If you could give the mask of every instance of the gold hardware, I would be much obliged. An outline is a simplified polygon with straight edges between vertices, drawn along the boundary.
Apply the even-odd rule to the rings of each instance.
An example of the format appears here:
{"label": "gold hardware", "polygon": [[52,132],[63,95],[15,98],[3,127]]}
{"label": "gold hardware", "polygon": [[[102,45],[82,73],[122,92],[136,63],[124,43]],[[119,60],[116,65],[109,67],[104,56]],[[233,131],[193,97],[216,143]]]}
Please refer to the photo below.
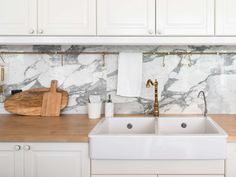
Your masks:
{"label": "gold hardware", "polygon": [[155,93],[154,98],[155,98],[154,101],[154,109],[153,113],[155,117],[159,117],[159,110],[158,95],[158,82],[156,78],[154,82],[150,79],[149,79],[146,84],[146,87],[149,88],[152,86],[154,86],[155,90],[154,95]]}
{"label": "gold hardware", "polygon": [[4,91],[3,85],[0,85],[0,93],[1,95]]}
{"label": "gold hardware", "polygon": [[4,81],[5,79],[5,71],[4,66],[1,66],[1,81]]}

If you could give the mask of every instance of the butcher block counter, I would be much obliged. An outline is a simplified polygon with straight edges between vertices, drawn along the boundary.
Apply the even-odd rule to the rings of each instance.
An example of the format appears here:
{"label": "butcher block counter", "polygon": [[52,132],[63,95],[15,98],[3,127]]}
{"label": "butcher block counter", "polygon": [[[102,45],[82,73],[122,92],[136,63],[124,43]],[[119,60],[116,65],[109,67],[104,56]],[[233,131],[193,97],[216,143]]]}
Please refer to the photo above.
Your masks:
{"label": "butcher block counter", "polygon": [[[0,142],[88,142],[88,135],[89,133],[97,123],[100,119],[94,120],[88,119],[87,115],[64,115],[60,117],[42,117],[28,116],[6,115],[1,114],[0,117]],[[228,142],[236,142],[236,115],[209,115],[229,134]],[[131,118],[134,115],[130,115]]]}
{"label": "butcher block counter", "polygon": [[45,117],[27,116],[5,115],[0,115],[0,142],[88,142],[88,135],[89,133],[97,123],[100,120],[92,120],[88,119],[87,115],[64,115],[60,117]]}

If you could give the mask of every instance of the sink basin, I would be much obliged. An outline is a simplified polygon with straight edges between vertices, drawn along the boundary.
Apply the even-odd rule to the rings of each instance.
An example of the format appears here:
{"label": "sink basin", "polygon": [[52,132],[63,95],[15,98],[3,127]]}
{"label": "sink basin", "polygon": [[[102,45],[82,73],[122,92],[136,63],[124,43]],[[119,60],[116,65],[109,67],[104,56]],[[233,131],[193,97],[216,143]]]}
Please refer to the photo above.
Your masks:
{"label": "sink basin", "polygon": [[155,134],[156,132],[155,124],[156,120],[155,118],[107,118],[109,119],[104,119],[101,121],[99,126],[93,130],[93,131],[90,135],[100,134],[101,135],[116,135],[127,134],[125,135],[132,134]]}
{"label": "sink basin", "polygon": [[218,128],[217,127],[213,121],[212,119],[201,118],[197,117],[199,118],[161,118],[158,120],[157,133],[160,135],[171,135],[176,134],[174,135],[179,135],[183,134],[188,135],[192,134],[192,135],[196,134],[203,135],[217,135],[218,133],[222,133],[222,130]]}
{"label": "sink basin", "polygon": [[226,159],[227,134],[209,117],[199,117],[161,117],[157,119],[148,117],[121,117],[102,119],[91,132],[89,135],[90,147],[90,155],[91,159],[144,159],[158,159],[162,160],[167,159],[220,159]]}

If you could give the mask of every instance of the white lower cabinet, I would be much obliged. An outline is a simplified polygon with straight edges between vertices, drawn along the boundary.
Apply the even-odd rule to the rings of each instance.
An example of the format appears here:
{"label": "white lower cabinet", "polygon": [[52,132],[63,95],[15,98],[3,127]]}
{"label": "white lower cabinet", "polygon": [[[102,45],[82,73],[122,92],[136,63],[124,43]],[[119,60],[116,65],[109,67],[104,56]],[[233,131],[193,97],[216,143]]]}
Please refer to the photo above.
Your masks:
{"label": "white lower cabinet", "polygon": [[157,175],[92,175],[92,177],[157,177]]}
{"label": "white lower cabinet", "polygon": [[226,177],[236,177],[236,143],[229,143],[228,146],[227,153],[226,168]]}
{"label": "white lower cabinet", "polygon": [[225,171],[225,164],[224,160],[91,160],[91,171],[92,177],[224,177]]}
{"label": "white lower cabinet", "polygon": [[0,143],[0,177],[90,177],[90,161],[88,155],[88,143],[25,143],[15,143],[17,144],[9,143]]}
{"label": "white lower cabinet", "polygon": [[92,175],[92,177],[224,177],[224,175]]}
{"label": "white lower cabinet", "polygon": [[224,175],[92,175],[92,177],[224,177]]}
{"label": "white lower cabinet", "polygon": [[224,175],[158,175],[158,177],[224,177]]}
{"label": "white lower cabinet", "polygon": [[0,142],[0,177],[23,177],[23,151],[21,151],[21,146],[17,144],[11,143],[5,143],[1,144]]}

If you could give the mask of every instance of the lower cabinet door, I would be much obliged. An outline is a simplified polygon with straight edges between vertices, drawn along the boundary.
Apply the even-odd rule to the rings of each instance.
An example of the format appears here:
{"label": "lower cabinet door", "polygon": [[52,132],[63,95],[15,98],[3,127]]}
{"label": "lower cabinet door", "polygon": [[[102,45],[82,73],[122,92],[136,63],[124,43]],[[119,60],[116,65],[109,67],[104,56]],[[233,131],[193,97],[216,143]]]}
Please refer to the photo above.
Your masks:
{"label": "lower cabinet door", "polygon": [[224,177],[224,175],[158,175],[158,177]]}
{"label": "lower cabinet door", "polygon": [[227,152],[228,156],[227,154],[226,167],[226,177],[236,177],[236,143],[228,143],[228,147],[227,151],[229,152]]}
{"label": "lower cabinet door", "polygon": [[92,175],[92,177],[157,177],[157,175]]}
{"label": "lower cabinet door", "polygon": [[86,143],[33,143],[35,144],[24,145],[25,159],[25,177],[90,177],[90,163],[88,155],[88,144]]}
{"label": "lower cabinet door", "polygon": [[21,149],[21,145],[10,143],[0,143],[0,177],[23,177],[24,174],[23,173],[23,152]]}

